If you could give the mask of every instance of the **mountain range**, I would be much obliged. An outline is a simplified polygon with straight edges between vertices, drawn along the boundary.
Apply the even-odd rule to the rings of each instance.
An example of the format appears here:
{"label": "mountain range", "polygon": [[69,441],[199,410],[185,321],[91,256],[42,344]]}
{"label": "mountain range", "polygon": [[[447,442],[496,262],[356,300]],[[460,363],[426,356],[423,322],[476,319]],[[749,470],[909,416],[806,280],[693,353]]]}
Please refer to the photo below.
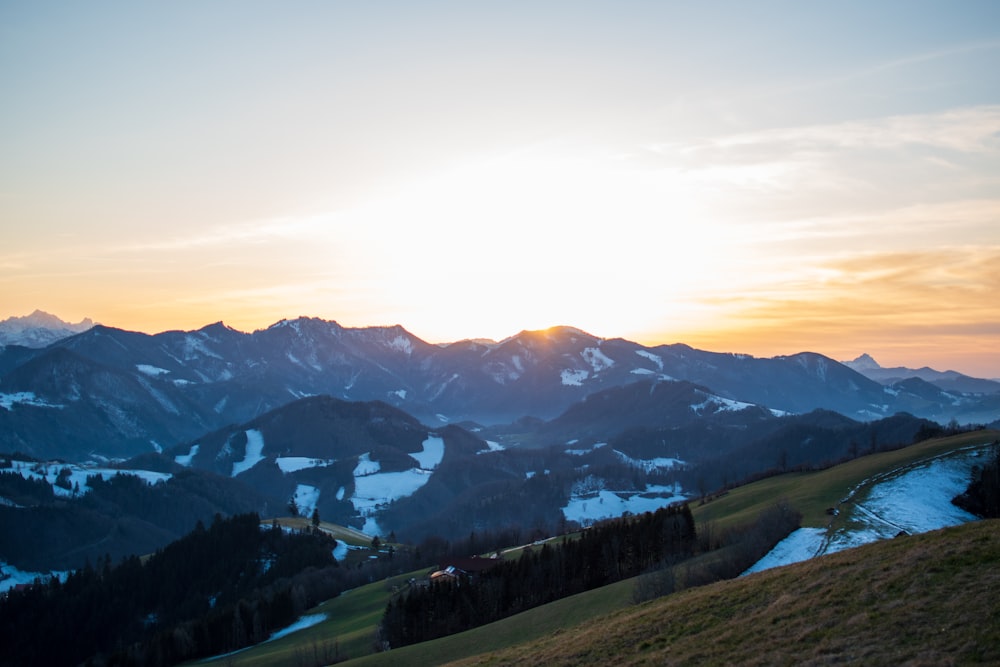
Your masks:
{"label": "mountain range", "polygon": [[980,380],[977,393],[943,388],[937,382],[966,382],[965,376],[924,379],[913,376],[883,384],[844,364],[813,352],[769,358],[701,351],[682,344],[648,347],[622,339],[603,339],[571,327],[522,332],[500,342],[464,341],[439,346],[427,343],[399,326],[350,328],[322,319],[298,318],[247,334],[217,323],[195,331],[172,331],[151,335],[97,325],[39,349],[7,344],[0,352],[0,451],[18,451],[37,457],[78,461],[93,457],[123,458],[179,444],[230,424],[241,424],[302,397],[325,395],[348,401],[383,401],[429,424],[500,425],[528,418],[552,420],[597,392],[642,381],[687,381],[722,400],[758,405],[774,414],[830,410],[864,422],[903,412],[940,422],[985,423],[1000,418],[1000,384]]}
{"label": "mountain range", "polygon": [[571,327],[522,332],[500,342],[476,340],[433,346],[400,327],[345,328],[332,321],[301,317],[247,334],[217,323],[195,331],[172,331],[151,335],[97,325],[39,348],[8,344],[0,352],[0,453],[0,516],[7,528],[0,537],[0,557],[24,567],[69,567],[108,552],[117,556],[157,547],[217,513],[254,510],[265,516],[318,511],[325,519],[381,535],[395,531],[414,541],[437,535],[451,540],[478,531],[522,530],[549,534],[570,522],[586,523],[627,512],[639,512],[771,471],[822,466],[867,452],[897,447],[942,431],[943,420],[984,421],[1000,416],[1000,393],[948,391],[930,380],[912,377],[883,384],[820,354],[804,353],[767,359],[702,351],[683,345],[645,346],[622,339],[603,339]]}
{"label": "mountain range", "polygon": [[916,378],[933,384],[946,391],[961,393],[1000,393],[1000,381],[988,379],[975,378],[953,371],[940,371],[927,367],[916,369],[901,367],[884,368],[868,354],[863,354],[853,360],[841,362],[845,365],[867,377],[883,384],[892,384],[911,378]]}

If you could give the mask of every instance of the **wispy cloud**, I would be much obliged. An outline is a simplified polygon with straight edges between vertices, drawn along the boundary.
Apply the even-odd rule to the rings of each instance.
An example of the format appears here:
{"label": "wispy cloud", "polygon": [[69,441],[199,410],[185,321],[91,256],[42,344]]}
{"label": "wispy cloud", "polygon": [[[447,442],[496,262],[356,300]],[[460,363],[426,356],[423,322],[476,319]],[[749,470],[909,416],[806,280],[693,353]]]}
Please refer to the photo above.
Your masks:
{"label": "wispy cloud", "polygon": [[[699,335],[702,343],[733,349],[734,340],[754,349],[784,354],[796,348],[846,354],[845,341],[855,348],[866,343],[874,353],[878,349],[891,353],[891,345],[919,339],[930,349],[948,339],[979,336],[977,354],[982,354],[981,346],[995,356],[1000,334],[1000,312],[996,307],[994,294],[1000,293],[1000,245],[959,247],[913,252],[864,253],[830,260],[813,272],[813,278],[743,288],[727,295],[705,300],[726,315],[721,327]],[[970,352],[973,341],[964,341],[956,347]],[[942,346],[934,354],[942,355]]]}
{"label": "wispy cloud", "polygon": [[925,65],[931,62],[948,58],[987,51],[995,51],[1000,50],[1000,41],[993,40],[959,44],[948,47],[915,53],[873,64],[834,76],[800,85],[799,90],[814,90],[854,82],[858,80],[895,72],[901,69],[918,65]]}
{"label": "wispy cloud", "polygon": [[711,164],[725,164],[773,161],[779,156],[782,161],[793,161],[798,155],[814,159],[818,153],[844,149],[860,150],[889,149],[905,146],[922,146],[966,153],[995,153],[1000,151],[1000,105],[983,105],[956,109],[938,113],[899,115],[826,124],[818,124],[770,129],[721,136],[690,143],[651,143],[645,148],[656,154]]}

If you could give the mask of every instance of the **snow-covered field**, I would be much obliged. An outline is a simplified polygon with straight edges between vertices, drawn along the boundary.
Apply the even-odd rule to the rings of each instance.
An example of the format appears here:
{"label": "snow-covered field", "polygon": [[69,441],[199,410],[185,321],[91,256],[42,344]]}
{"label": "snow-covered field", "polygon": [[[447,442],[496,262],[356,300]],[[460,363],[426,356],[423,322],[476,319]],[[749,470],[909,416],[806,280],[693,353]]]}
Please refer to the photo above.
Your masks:
{"label": "snow-covered field", "polygon": [[671,486],[649,485],[644,492],[626,491],[617,492],[601,488],[595,492],[574,494],[562,511],[567,520],[578,522],[585,526],[600,520],[617,517],[627,512],[638,514],[658,509],[688,499],[682,494],[679,486]]}
{"label": "snow-covered field", "polygon": [[264,446],[264,440],[260,430],[251,429],[244,432],[247,438],[244,459],[233,463],[233,469],[231,474],[232,478],[250,469],[265,458],[262,453]]}
{"label": "snow-covered field", "polygon": [[320,490],[313,486],[302,484],[298,484],[295,492],[294,499],[300,516],[307,517],[311,517],[317,505],[320,495]]}
{"label": "snow-covered field", "polygon": [[12,589],[19,584],[32,584],[37,578],[46,581],[52,577],[57,577],[64,583],[70,573],[67,571],[59,571],[47,573],[29,572],[25,572],[5,562],[0,561],[0,593],[6,592]]}
{"label": "snow-covered field", "polygon": [[361,457],[354,471],[355,479],[355,491],[350,500],[360,515],[366,519],[362,531],[370,535],[381,535],[382,531],[377,522],[377,514],[380,507],[400,498],[411,495],[428,482],[432,472],[443,459],[445,447],[442,437],[428,435],[421,452],[410,454],[418,463],[420,467],[398,472],[381,472],[379,462],[371,461],[367,453]]}
{"label": "snow-covered field", "polygon": [[193,458],[197,455],[200,448],[200,444],[194,444],[190,449],[188,454],[184,455],[176,455],[174,460],[178,464],[187,467],[191,465]]}
{"label": "snow-covered field", "polygon": [[794,531],[787,537],[776,545],[769,553],[743,573],[744,575],[810,559],[818,555],[822,549],[826,539],[826,528],[804,528]]}
{"label": "snow-covered field", "polygon": [[[117,474],[134,475],[151,485],[171,479],[171,474],[144,470],[118,469],[52,462],[36,462],[11,460],[11,467],[4,471],[9,472],[16,472],[26,479],[41,479],[51,485],[55,495],[62,497],[73,497],[75,493],[84,494],[90,491],[86,481],[89,476],[99,476],[106,481]],[[63,470],[67,470],[69,475],[65,478],[70,488],[65,488],[56,484]]]}
{"label": "snow-covered field", "polygon": [[286,474],[309,468],[329,466],[336,461],[329,459],[320,459],[305,457],[277,457],[275,461],[280,470]]}
{"label": "snow-covered field", "polygon": [[896,536],[901,532],[915,534],[976,520],[975,516],[953,505],[951,499],[966,489],[972,466],[982,461],[982,448],[907,466],[883,476],[856,494],[846,526],[830,535],[824,528],[801,528],[791,534],[744,574],[802,561],[821,555]]}
{"label": "snow-covered field", "polygon": [[676,458],[663,457],[659,457],[651,459],[639,459],[633,458],[618,450],[613,450],[614,454],[623,462],[633,467],[642,469],[648,472],[658,469],[670,469],[684,465],[684,461]]}

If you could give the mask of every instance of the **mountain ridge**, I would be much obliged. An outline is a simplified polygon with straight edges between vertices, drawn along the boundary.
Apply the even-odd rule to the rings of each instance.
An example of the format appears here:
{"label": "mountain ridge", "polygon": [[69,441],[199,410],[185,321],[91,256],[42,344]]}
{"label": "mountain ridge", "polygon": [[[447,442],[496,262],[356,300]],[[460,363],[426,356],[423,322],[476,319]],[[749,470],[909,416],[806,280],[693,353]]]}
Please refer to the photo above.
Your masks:
{"label": "mountain ridge", "polygon": [[[703,351],[681,344],[648,347],[620,338],[604,339],[570,326],[523,332],[499,342],[461,341],[444,346],[427,343],[401,326],[353,328],[317,318],[297,318],[246,334],[218,322],[194,331],[169,331],[153,335],[98,325],[38,350],[11,345],[0,350],[0,450],[20,450],[37,457],[126,456],[181,443],[228,424],[244,423],[299,398],[322,394],[349,401],[384,401],[426,423],[510,424],[524,417],[552,420],[593,393],[642,381],[681,380],[701,386],[718,399],[758,405],[765,409],[801,414],[822,408],[867,422],[902,412],[938,421],[989,422],[1000,417],[1000,394],[964,394],[910,379],[884,385],[828,357],[810,352],[767,358]],[[105,386],[96,402],[81,388]]]}

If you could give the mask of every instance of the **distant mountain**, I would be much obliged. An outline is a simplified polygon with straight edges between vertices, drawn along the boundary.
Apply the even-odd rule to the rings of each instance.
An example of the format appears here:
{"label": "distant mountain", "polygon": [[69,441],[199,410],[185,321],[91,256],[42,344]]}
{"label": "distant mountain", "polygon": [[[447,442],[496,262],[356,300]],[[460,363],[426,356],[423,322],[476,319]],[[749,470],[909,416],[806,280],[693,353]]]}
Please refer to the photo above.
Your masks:
{"label": "distant mountain", "polygon": [[66,322],[55,316],[40,310],[36,310],[29,315],[21,317],[10,317],[0,322],[0,346],[15,345],[31,348],[42,348],[62,339],[87,330],[94,326],[94,322],[87,318],[76,324]]}
{"label": "distant mountain", "polygon": [[0,450],[16,448],[41,458],[58,456],[77,461],[93,455],[121,457],[173,446],[229,424],[241,424],[300,398],[322,394],[349,401],[383,401],[429,424],[455,423],[506,424],[527,416],[550,421],[593,393],[642,381],[683,380],[722,400],[754,404],[764,409],[803,414],[820,408],[869,422],[903,411],[931,419],[988,422],[1000,417],[1000,394],[958,393],[937,386],[915,387],[905,383],[886,386],[832,359],[809,352],[767,359],[701,351],[680,344],[647,347],[622,339],[603,339],[569,326],[521,333],[499,342],[465,341],[432,346],[399,326],[348,328],[321,319],[299,318],[247,334],[217,323],[192,332],[174,331],[148,335],[98,325],[39,350],[13,346],[0,349]]}
{"label": "distant mountain", "polygon": [[930,383],[946,391],[965,393],[1000,394],[1000,381],[972,377],[953,371],[938,371],[928,367],[913,369],[902,367],[884,368],[868,354],[863,354],[854,360],[841,362],[846,366],[877,382],[887,385],[891,385],[910,378],[917,378]]}

